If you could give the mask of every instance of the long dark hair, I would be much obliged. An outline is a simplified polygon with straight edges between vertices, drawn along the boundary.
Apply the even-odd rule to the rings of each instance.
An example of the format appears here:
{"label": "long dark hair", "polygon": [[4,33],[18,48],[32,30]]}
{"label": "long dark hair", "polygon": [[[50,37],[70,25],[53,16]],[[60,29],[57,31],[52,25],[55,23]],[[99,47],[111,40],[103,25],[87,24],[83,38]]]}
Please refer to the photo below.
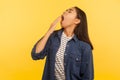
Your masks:
{"label": "long dark hair", "polygon": [[87,43],[91,46],[91,49],[93,49],[93,46],[89,38],[88,32],[87,21],[86,15],[84,11],[79,8],[75,6],[76,7],[74,7],[77,13],[77,18],[80,19],[80,23],[76,26],[74,30],[74,34],[78,37],[78,39]]}

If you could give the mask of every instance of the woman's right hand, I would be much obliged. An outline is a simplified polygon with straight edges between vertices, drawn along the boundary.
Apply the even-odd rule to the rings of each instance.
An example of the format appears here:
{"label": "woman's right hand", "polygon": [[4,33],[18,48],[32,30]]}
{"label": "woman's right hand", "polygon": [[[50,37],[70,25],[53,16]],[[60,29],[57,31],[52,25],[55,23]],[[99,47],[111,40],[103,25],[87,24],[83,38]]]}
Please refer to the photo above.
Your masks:
{"label": "woman's right hand", "polygon": [[41,40],[37,43],[35,53],[39,53],[44,49],[49,37],[50,37],[51,33],[53,33],[54,30],[57,24],[61,19],[61,16],[59,16],[51,25],[49,29]]}
{"label": "woman's right hand", "polygon": [[59,16],[58,18],[57,16],[57,20],[56,18],[50,26],[49,31],[53,32],[54,31],[57,24],[57,23],[61,21],[61,16]]}

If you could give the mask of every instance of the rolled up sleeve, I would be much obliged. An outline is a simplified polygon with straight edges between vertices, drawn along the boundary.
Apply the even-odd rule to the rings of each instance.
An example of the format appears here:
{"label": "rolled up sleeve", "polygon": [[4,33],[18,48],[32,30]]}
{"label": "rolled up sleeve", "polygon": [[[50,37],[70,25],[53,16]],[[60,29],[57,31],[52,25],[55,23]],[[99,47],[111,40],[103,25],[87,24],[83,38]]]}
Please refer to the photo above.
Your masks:
{"label": "rolled up sleeve", "polygon": [[36,52],[36,46],[38,43],[43,37],[41,39],[37,41],[37,42],[33,47],[31,52],[31,56],[33,60],[35,60],[44,59],[44,58],[48,53],[49,49],[48,51],[50,44],[50,38],[48,38],[48,40],[44,48],[41,52],[37,53]]}

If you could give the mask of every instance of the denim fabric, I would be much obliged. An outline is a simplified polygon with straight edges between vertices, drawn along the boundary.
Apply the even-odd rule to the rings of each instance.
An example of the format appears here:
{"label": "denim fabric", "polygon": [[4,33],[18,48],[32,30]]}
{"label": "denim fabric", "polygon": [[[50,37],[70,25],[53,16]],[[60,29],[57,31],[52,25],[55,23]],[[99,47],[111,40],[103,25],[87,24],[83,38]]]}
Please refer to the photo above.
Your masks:
{"label": "denim fabric", "polygon": [[[64,55],[64,64],[66,80],[93,80],[94,78],[94,74],[93,57],[92,50],[89,44],[78,39],[76,35],[74,35],[72,39],[67,43],[66,48]],[[35,60],[44,59],[46,55],[46,61],[43,75],[42,80],[55,80],[54,72],[55,64],[55,59],[56,53],[60,45],[60,42],[63,29],[59,29],[61,30],[57,30],[52,33],[49,38],[46,44],[44,49],[39,53],[35,53],[36,45],[39,41],[37,41],[35,45],[34,45],[32,50],[31,52],[31,56],[33,60]],[[42,39],[41,37],[40,41]]]}

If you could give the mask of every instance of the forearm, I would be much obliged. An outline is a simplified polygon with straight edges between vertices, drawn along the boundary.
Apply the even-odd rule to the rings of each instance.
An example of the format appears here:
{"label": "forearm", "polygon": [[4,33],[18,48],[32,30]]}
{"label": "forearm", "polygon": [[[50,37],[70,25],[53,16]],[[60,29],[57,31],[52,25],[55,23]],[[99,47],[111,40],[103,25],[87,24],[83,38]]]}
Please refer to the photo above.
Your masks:
{"label": "forearm", "polygon": [[59,16],[51,25],[49,29],[42,39],[40,40],[36,46],[36,48],[35,52],[37,53],[41,52],[44,48],[46,44],[48,39],[53,32],[57,24],[61,19],[61,16]]}
{"label": "forearm", "polygon": [[46,44],[48,39],[53,32],[53,30],[49,29],[41,40],[37,43],[35,52],[37,53],[41,52],[44,48]]}

